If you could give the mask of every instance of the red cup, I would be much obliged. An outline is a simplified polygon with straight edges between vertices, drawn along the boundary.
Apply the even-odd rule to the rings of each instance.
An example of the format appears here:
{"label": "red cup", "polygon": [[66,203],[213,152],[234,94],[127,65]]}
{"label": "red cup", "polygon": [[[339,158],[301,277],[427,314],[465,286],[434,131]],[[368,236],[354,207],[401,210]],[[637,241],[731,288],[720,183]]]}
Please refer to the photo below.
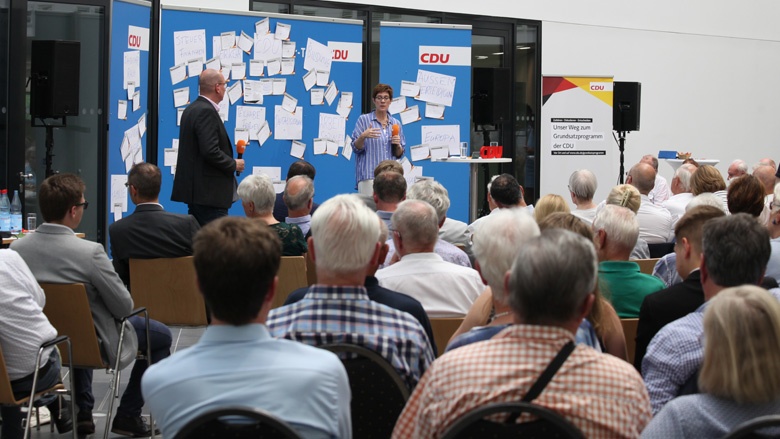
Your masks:
{"label": "red cup", "polygon": [[480,157],[484,159],[493,158],[495,152],[492,147],[488,146],[482,146],[480,149]]}

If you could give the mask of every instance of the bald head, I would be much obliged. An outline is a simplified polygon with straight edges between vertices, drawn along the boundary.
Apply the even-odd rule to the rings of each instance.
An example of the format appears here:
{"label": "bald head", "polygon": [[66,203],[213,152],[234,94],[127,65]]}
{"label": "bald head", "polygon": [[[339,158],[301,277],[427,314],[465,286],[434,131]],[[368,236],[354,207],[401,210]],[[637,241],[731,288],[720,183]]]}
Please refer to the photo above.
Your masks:
{"label": "bald head", "polygon": [[753,171],[753,175],[764,185],[765,195],[772,195],[774,190],[775,180],[775,168],[767,165],[760,165]]}
{"label": "bald head", "polygon": [[645,163],[653,167],[656,172],[657,172],[658,168],[658,159],[654,156],[648,154],[648,155],[643,156],[641,160],[640,159],[640,163]]}
{"label": "bald head", "polygon": [[633,166],[629,172],[629,178],[627,183],[637,188],[641,195],[648,195],[650,191],[654,188],[656,173],[655,169],[651,165],[641,162]]}
{"label": "bald head", "polygon": [[221,102],[225,92],[225,84],[224,76],[219,71],[212,69],[206,69],[199,75],[199,93],[217,103]]}
{"label": "bald head", "polygon": [[308,176],[302,175],[298,175],[287,180],[283,196],[283,201],[287,206],[291,217],[302,216],[310,213],[312,206],[312,199],[314,195],[314,188],[312,180]]}
{"label": "bald head", "polygon": [[727,170],[728,180],[741,176],[746,174],[748,169],[746,164],[742,159],[738,159],[733,161],[730,165]]}

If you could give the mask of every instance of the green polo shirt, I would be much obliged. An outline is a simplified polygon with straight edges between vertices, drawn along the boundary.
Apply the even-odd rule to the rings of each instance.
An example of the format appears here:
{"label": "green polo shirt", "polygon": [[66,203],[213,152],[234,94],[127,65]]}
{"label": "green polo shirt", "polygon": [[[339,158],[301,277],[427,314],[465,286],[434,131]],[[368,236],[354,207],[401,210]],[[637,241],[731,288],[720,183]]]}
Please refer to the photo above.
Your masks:
{"label": "green polo shirt", "polygon": [[647,295],[665,288],[664,282],[653,276],[641,273],[638,263],[628,261],[604,261],[599,264],[599,287],[603,296],[611,302],[620,318],[638,318],[642,302]]}

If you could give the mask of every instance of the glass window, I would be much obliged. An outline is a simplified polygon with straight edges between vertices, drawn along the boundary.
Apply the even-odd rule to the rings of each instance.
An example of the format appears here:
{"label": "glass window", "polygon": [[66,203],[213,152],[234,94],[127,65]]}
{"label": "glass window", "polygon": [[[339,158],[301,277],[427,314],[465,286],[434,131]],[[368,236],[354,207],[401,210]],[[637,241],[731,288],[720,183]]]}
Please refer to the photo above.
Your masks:
{"label": "glass window", "polygon": [[514,163],[516,176],[526,189],[526,199],[529,203],[536,198],[535,184],[536,178],[536,171],[535,154],[539,143],[537,131],[538,127],[536,119],[539,112],[538,79],[537,73],[539,53],[537,49],[538,33],[538,26],[528,25],[516,25],[516,38],[514,74],[515,82],[515,107],[514,126],[516,150]]}
{"label": "glass window", "polygon": [[277,13],[284,14],[290,13],[290,8],[289,4],[279,3],[264,2],[252,1],[250,10],[257,12],[273,13]]}

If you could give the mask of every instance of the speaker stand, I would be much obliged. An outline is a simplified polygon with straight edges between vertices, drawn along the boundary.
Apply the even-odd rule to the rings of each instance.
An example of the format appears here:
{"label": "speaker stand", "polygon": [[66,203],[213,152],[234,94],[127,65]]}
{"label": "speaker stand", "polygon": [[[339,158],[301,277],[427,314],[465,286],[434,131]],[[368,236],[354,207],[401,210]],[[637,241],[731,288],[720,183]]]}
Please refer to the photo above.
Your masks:
{"label": "speaker stand", "polygon": [[[45,158],[45,177],[47,178],[58,173],[59,172],[53,170],[53,151],[54,147],[53,132],[53,128],[67,127],[66,116],[62,116],[62,125],[53,125],[47,124],[44,118],[39,118],[33,117],[31,121],[31,127],[45,127],[46,131],[45,145],[46,149]],[[35,122],[36,119],[40,119],[41,125],[37,125]]]}
{"label": "speaker stand", "polygon": [[620,166],[619,167],[619,184],[624,184],[624,176],[625,172],[624,165],[624,155],[626,135],[626,131],[619,131],[618,134],[619,139],[618,143],[620,156],[619,157]]}

